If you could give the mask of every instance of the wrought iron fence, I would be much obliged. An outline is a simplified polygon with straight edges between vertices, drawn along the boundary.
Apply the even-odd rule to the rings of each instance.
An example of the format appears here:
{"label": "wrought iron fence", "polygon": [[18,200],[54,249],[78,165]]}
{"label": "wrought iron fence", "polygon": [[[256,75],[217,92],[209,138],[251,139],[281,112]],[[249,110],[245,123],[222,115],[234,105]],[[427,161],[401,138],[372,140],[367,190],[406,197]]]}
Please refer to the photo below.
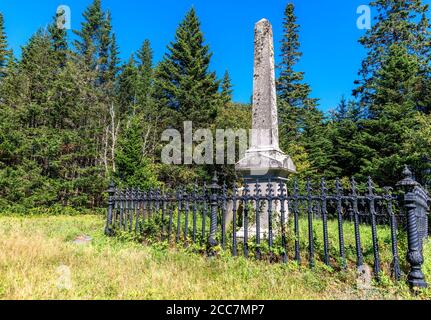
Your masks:
{"label": "wrought iron fence", "polygon": [[[116,188],[112,183],[108,191],[109,195],[106,234],[112,236],[122,232],[130,232],[140,236],[142,240],[163,241],[188,245],[196,244],[211,256],[219,250],[230,251],[233,255],[286,263],[291,260],[314,267],[317,260],[334,268],[345,269],[355,264],[359,268],[372,263],[375,275],[378,279],[383,269],[388,270],[397,281],[401,278],[402,270],[407,270],[409,285],[423,288],[426,284],[421,268],[423,261],[423,242],[428,236],[429,195],[413,178],[410,170],[406,167],[403,180],[398,184],[396,192],[391,188],[377,189],[370,177],[365,184],[358,184],[354,179],[343,183],[339,180],[330,183],[324,179],[313,183],[310,179],[305,182],[266,179],[245,183],[241,188],[236,185],[229,187],[225,184],[219,186],[216,174],[210,185],[195,185],[189,188],[180,188],[174,192],[166,192],[159,189],[146,191]],[[381,258],[382,248],[385,255],[384,262]]]}

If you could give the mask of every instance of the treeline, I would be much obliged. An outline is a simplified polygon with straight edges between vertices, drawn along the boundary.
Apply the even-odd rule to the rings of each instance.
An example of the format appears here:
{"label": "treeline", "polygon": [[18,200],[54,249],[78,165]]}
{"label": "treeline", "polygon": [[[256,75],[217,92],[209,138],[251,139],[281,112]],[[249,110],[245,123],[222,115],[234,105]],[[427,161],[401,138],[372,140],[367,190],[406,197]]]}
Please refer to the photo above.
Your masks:
{"label": "treeline", "polygon": [[[21,57],[17,59],[8,47],[3,18],[0,12],[0,206],[19,205],[28,208],[42,206],[98,207],[103,204],[103,194],[109,179],[145,189],[150,187],[169,186],[207,179],[214,169],[231,181],[234,177],[234,166],[179,166],[162,164],[160,158],[163,145],[160,138],[163,130],[170,128],[182,129],[184,121],[192,121],[194,128],[251,128],[251,106],[232,102],[232,82],[227,71],[221,79],[209,68],[212,54],[204,38],[196,12],[192,8],[179,25],[162,61],[155,65],[150,40],[143,41],[141,48],[125,63],[121,63],[110,11],[103,10],[100,0],[94,0],[84,13],[84,20],[72,44],[65,30],[56,27],[59,16],[54,16],[50,26],[36,32],[23,48]],[[372,29],[359,41],[367,48],[368,54],[359,73],[357,88],[350,99],[343,99],[329,116],[318,110],[318,100],[311,98],[311,87],[304,82],[304,74],[294,67],[301,57],[298,26],[292,3],[286,6],[278,82],[281,147],[294,158],[301,176],[326,177],[373,176],[381,185],[393,185],[399,178],[400,168],[406,163],[413,166],[420,179],[426,168],[426,159],[431,157],[431,132],[430,39],[428,9],[420,0],[400,1],[379,0],[371,3],[380,12]]]}

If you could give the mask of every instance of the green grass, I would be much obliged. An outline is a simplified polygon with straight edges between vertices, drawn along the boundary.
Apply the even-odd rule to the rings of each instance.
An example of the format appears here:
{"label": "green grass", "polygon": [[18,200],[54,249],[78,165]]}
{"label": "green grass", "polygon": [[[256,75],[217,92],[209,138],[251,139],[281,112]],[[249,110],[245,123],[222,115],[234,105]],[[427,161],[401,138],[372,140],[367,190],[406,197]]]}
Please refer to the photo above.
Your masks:
{"label": "green grass", "polygon": [[[103,234],[105,220],[103,216],[89,215],[85,216],[25,217],[10,216],[0,217],[0,299],[262,299],[266,300],[277,299],[431,299],[430,289],[413,296],[404,282],[396,284],[388,277],[383,277],[382,282],[367,290],[358,289],[356,283],[356,273],[352,267],[347,272],[339,272],[318,263],[314,270],[291,263],[286,265],[277,263],[273,264],[222,255],[216,258],[206,258],[181,247],[171,248],[161,244],[146,246],[138,243],[125,236],[117,238],[107,238]],[[57,286],[61,282],[60,266],[66,266],[70,271],[70,287],[66,288]],[[78,245],[71,243],[76,237],[84,234],[94,238],[90,245]],[[427,261],[424,270],[431,280],[431,248],[427,245],[426,252]]]}
{"label": "green grass", "polygon": [[[133,238],[137,241],[149,243],[157,243],[161,241],[161,229],[165,230],[163,240],[167,239],[169,220],[168,215],[162,224],[161,212],[153,212],[151,218],[147,217],[139,222],[139,229],[144,231],[144,238],[136,234],[126,235],[130,227],[130,220],[124,215],[124,225],[122,229],[118,223],[115,228],[120,236]],[[263,259],[271,257],[272,260],[281,258],[281,253],[284,252],[281,237],[281,227],[274,218],[274,233],[273,246],[270,251],[267,239],[262,238],[260,246],[256,246],[256,237],[249,235],[248,247],[249,257],[254,257],[258,248]],[[393,253],[392,248],[392,237],[390,227],[386,225],[377,225],[377,233],[381,272],[390,278],[392,272]],[[327,224],[328,230],[328,249],[331,267],[340,270],[343,264],[340,253],[338,223],[336,219],[330,219]],[[355,268],[357,256],[354,223],[344,220],[343,224],[344,246],[347,266]],[[374,255],[371,225],[360,224],[360,234],[362,252],[364,263],[374,267]],[[309,262],[309,242],[308,219],[303,213],[299,218],[299,243],[302,266],[307,266]],[[313,259],[324,261],[324,248],[323,223],[321,219],[313,218],[313,241],[315,254]],[[398,231],[396,235],[398,252],[401,269],[407,272],[409,267],[406,261],[407,241],[406,232]],[[286,233],[287,247],[287,255],[289,260],[295,260],[295,241],[296,237],[294,233],[293,219],[290,218]],[[202,242],[202,215],[197,213],[197,228],[196,232],[197,244],[193,247],[198,251],[205,251],[207,247],[198,245]],[[174,210],[172,220],[172,226],[170,241],[175,242],[178,235],[178,211]],[[226,229],[226,252],[232,252],[232,239],[233,231],[231,226]],[[179,243],[184,243],[185,219],[184,211],[180,216]],[[193,214],[189,212],[187,244],[191,244],[193,231]],[[210,218],[207,213],[205,228],[204,244],[209,237],[210,223]],[[242,241],[238,241],[237,251],[239,255],[243,254],[244,248]],[[221,243],[220,220],[218,226],[217,240]],[[136,229],[134,216],[131,231]],[[249,226],[254,225],[253,221],[249,220]],[[237,219],[242,221],[241,216]],[[267,253],[272,252],[271,256]]]}

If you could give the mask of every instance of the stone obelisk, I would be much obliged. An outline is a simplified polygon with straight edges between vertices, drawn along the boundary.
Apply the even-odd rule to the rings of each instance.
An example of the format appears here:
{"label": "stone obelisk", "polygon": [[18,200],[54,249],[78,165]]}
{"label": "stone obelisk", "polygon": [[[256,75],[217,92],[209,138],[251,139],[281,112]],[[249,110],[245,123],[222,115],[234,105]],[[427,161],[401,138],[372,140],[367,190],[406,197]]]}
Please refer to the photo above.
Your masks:
{"label": "stone obelisk", "polygon": [[279,142],[278,118],[275,74],[274,51],[272,26],[268,20],[263,19],[255,25],[255,46],[254,69],[253,110],[253,125],[251,137],[250,148],[246,153],[244,158],[239,161],[236,166],[236,170],[242,174],[247,179],[284,178],[290,173],[296,173],[296,168],[291,158],[280,150]]}
{"label": "stone obelisk", "polygon": [[[254,194],[254,184],[258,184],[263,195],[266,194],[269,180],[272,181],[273,191],[277,193],[279,180],[285,180],[289,174],[296,173],[296,168],[291,158],[280,150],[279,142],[278,118],[275,73],[274,50],[272,26],[268,20],[263,19],[255,25],[255,46],[254,69],[253,108],[252,135],[251,133],[250,149],[246,152],[245,157],[236,164],[236,170],[247,182],[251,184],[251,193]],[[260,231],[261,237],[265,237],[268,231],[269,220],[268,219],[268,204],[263,202],[260,212]],[[250,236],[256,235],[256,225],[254,222],[249,231]],[[279,204],[273,204],[273,210],[280,212]],[[238,237],[241,238],[243,234],[243,230],[238,232]]]}

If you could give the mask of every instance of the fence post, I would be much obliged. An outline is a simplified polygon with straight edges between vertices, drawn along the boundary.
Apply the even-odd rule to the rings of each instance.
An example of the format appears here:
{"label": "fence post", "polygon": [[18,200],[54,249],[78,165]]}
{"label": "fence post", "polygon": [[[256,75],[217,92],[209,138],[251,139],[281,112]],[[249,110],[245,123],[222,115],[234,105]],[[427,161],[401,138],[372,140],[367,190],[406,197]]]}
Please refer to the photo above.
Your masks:
{"label": "fence post", "polygon": [[218,189],[219,191],[220,187],[218,184],[217,172],[215,172],[213,177],[211,186],[210,187],[211,193],[210,198],[211,214],[209,242],[210,250],[209,254],[211,255],[215,254],[213,249],[218,245],[216,238],[215,240],[217,229],[217,220],[218,198]]}
{"label": "fence post", "polygon": [[416,201],[415,188],[420,184],[413,179],[413,175],[408,166],[405,166],[403,173],[403,179],[396,185],[404,190],[404,208],[407,215],[408,250],[407,259],[410,265],[410,271],[408,275],[408,282],[411,288],[423,288],[428,287],[422,270],[422,265],[424,262],[423,253],[420,244],[417,216],[416,215]]}
{"label": "fence post", "polygon": [[113,234],[112,224],[113,216],[114,197],[115,191],[115,185],[113,181],[111,181],[108,188],[107,192],[109,197],[108,198],[108,206],[107,219],[107,223],[105,229],[105,235],[110,236],[114,235]]}

